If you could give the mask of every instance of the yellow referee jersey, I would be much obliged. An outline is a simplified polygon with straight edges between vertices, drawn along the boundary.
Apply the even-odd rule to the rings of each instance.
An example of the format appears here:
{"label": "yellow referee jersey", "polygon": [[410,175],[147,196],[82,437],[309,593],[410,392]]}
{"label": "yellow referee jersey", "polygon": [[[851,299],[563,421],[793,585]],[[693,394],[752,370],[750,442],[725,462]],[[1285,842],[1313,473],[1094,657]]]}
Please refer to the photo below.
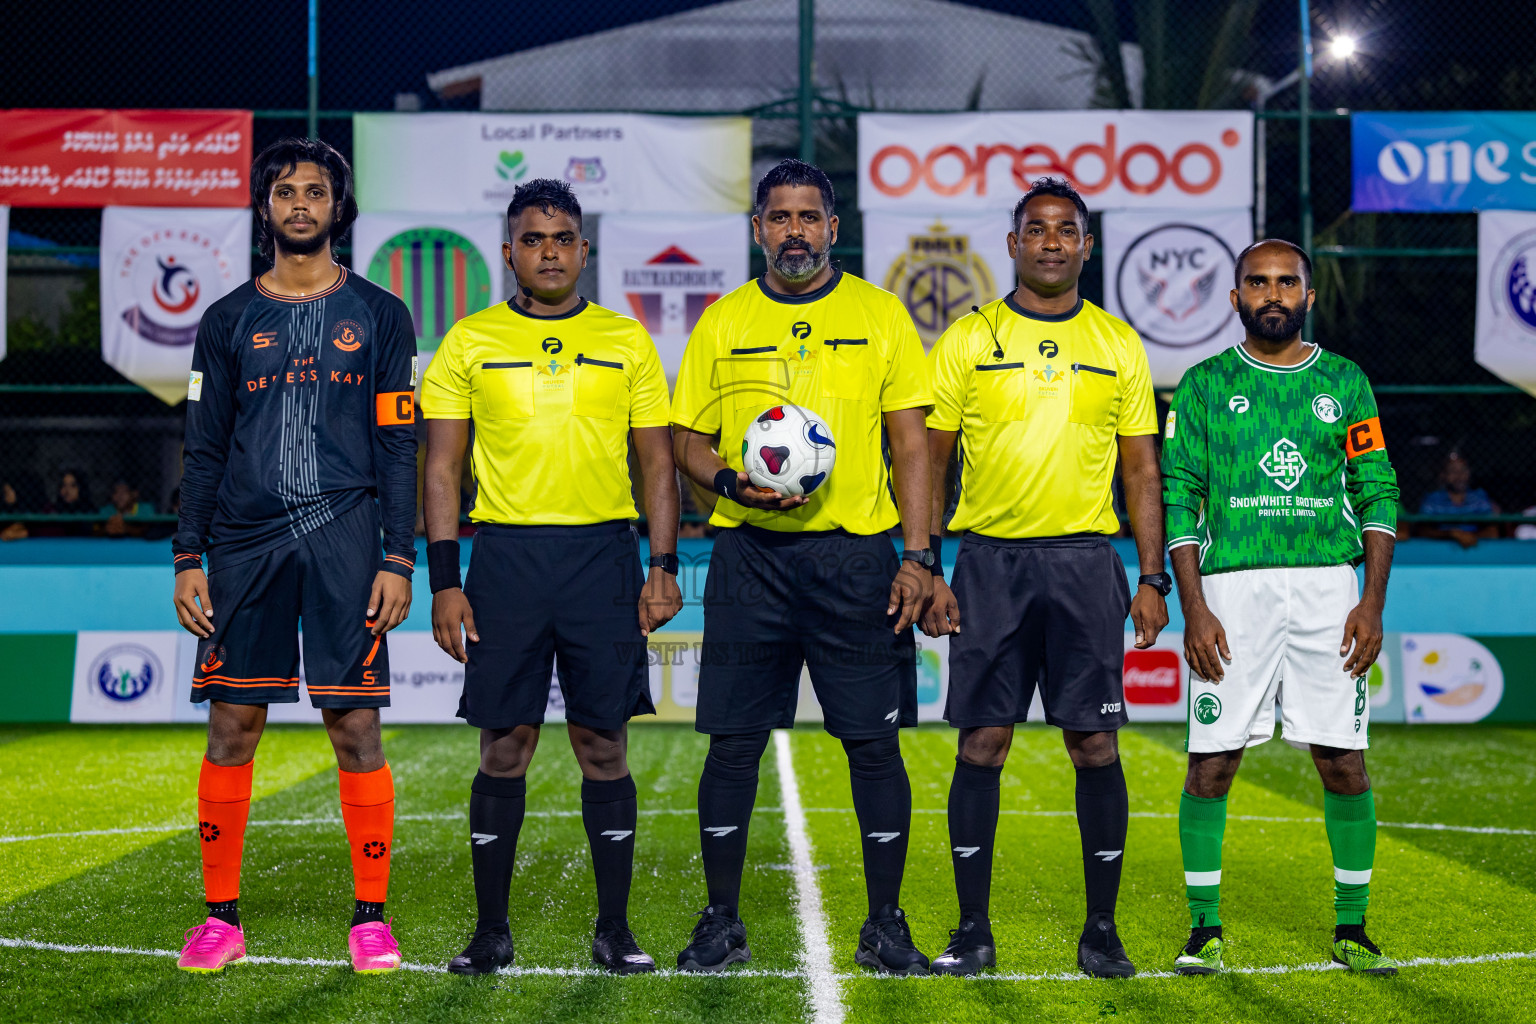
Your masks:
{"label": "yellow referee jersey", "polygon": [[1023,310],[1010,295],[956,321],[939,340],[929,356],[935,401],[927,421],[929,428],[960,432],[961,476],[959,503],[949,528],[1005,539],[1116,532],[1119,525],[1112,506],[1111,485],[1117,458],[1117,436],[1154,435],[1158,428],[1147,357],[1141,340],[1130,326],[1084,300],[1067,315],[1041,315]]}
{"label": "yellow referee jersey", "polygon": [[842,529],[861,536],[889,530],[900,522],[882,444],[883,412],[930,406],[931,398],[921,342],[910,317],[893,294],[839,270],[825,287],[798,297],[772,292],[761,278],[742,285],[708,307],[692,332],[681,363],[674,394],[672,422],[703,434],[720,434],[719,452],[733,470],[743,469],[741,441],[748,423],[768,407],[786,403],[807,407],[825,420],[837,445],[836,464],[826,483],[810,496],[809,504],[788,512],[755,511],[721,497],[710,522],[727,528],[745,523],[784,532]]}
{"label": "yellow referee jersey", "polygon": [[652,341],[640,322],[584,300],[571,311],[556,317],[535,316],[504,302],[458,321],[449,331],[423,375],[421,409],[426,419],[473,419],[472,469],[478,485],[472,521],[518,525],[577,525],[637,517],[628,470],[628,433],[631,428],[668,426],[669,411],[665,375]]}

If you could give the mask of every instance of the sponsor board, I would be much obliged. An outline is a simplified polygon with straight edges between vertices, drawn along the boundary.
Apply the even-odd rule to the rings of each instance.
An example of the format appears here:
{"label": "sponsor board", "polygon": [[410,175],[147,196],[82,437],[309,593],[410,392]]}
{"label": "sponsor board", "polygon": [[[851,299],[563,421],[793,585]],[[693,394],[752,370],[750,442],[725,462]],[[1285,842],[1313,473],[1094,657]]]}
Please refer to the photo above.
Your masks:
{"label": "sponsor board", "polygon": [[1352,150],[1352,208],[1357,212],[1512,210],[1536,210],[1536,112],[1480,112],[1356,113],[1351,116]]}
{"label": "sponsor board", "polygon": [[505,234],[504,218],[487,214],[460,217],[362,212],[352,230],[355,264],[371,281],[400,298],[410,311],[419,350],[436,350],[447,330],[458,320],[506,299],[501,249]]}
{"label": "sponsor board", "polygon": [[[99,723],[167,722],[173,720],[173,704],[177,689],[173,678],[179,675],[179,637],[176,631],[82,631],[77,633],[69,721]],[[185,672],[189,678],[192,665],[188,661]]]}
{"label": "sponsor board", "polygon": [[[7,266],[8,254],[8,240],[9,206],[0,205],[0,266]],[[7,335],[6,296],[7,289],[0,288],[0,361],[5,358],[7,350],[6,333]]]}
{"label": "sponsor board", "polygon": [[1188,670],[1183,657],[1183,637],[1181,632],[1164,630],[1151,648],[1136,650],[1134,632],[1129,631],[1124,634],[1123,679],[1126,711],[1132,722],[1181,722],[1185,720]]}
{"label": "sponsor board", "polygon": [[955,320],[1013,288],[1015,272],[1007,253],[1007,215],[960,213],[941,216],[880,211],[864,217],[864,263],[866,278],[898,296],[911,317],[928,350]]}
{"label": "sponsor board", "polygon": [[1475,358],[1480,365],[1531,394],[1536,395],[1536,213],[1491,210],[1478,214],[1478,283],[1475,328]]}
{"label": "sponsor board", "polygon": [[1499,661],[1485,645],[1470,637],[1445,633],[1405,633],[1400,636],[1400,662],[1406,720],[1411,723],[1470,723],[1485,719],[1497,708],[1504,694],[1504,675]]}

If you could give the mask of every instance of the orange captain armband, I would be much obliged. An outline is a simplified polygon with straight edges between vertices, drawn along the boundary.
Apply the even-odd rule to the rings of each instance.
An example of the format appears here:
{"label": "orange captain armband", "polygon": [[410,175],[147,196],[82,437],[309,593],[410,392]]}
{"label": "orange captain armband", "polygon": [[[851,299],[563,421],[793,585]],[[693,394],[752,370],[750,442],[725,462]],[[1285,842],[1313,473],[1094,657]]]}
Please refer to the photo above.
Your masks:
{"label": "orange captain armband", "polygon": [[376,394],[376,422],[380,426],[411,425],[414,421],[414,392],[409,391],[382,393]]}
{"label": "orange captain armband", "polygon": [[1345,444],[1347,459],[1351,459],[1372,451],[1385,449],[1385,445],[1379,417],[1373,417],[1351,425],[1347,430]]}

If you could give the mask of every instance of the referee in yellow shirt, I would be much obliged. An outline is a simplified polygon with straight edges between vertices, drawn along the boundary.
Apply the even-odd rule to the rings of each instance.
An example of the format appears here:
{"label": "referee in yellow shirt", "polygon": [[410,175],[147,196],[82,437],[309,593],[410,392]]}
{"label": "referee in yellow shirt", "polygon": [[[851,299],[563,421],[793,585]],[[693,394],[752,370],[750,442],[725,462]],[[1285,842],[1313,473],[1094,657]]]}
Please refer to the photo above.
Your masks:
{"label": "referee in yellow shirt", "polygon": [[[573,751],[583,774],[582,812],[595,872],[598,908],[592,959],[615,974],[654,970],[654,961],[637,946],[626,919],[637,822],[636,790],[625,760],[627,719],[655,712],[649,696],[645,636],[671,619],[681,606],[675,549],[678,503],[665,376],[652,341],[638,322],[584,300],[575,291],[587,254],[578,202],[567,183],[539,178],[517,187],[508,209],[504,258],[517,277],[519,296],[457,322],[444,339],[424,376],[421,407],[428,424],[424,502],[435,639],[467,668],[458,715],[481,730],[481,765],[471,787],[469,822],[478,919],[472,941],[447,969],[460,974],[485,974],[513,960],[507,908],[516,842],[524,815],[525,773],[537,744],[556,657]],[[474,432],[472,463],[477,490],[471,516],[477,527],[467,584],[460,589],[458,535],[460,471],[472,423]],[[652,557],[649,578],[641,582],[627,455],[631,438],[641,467]]]}
{"label": "referee in yellow shirt", "polygon": [[[1122,681],[1124,621],[1131,614],[1138,647],[1150,646],[1168,620],[1164,598],[1172,584],[1163,567],[1163,514],[1155,439],[1158,426],[1145,348],[1132,328],[1081,298],[1077,284],[1093,246],[1084,201],[1068,183],[1042,177],[1016,205],[1007,245],[1016,265],[1017,290],[954,323],[929,354],[936,402],[928,419],[935,523],[943,522],[945,470],[959,440],[961,451],[958,503],[949,529],[966,534],[955,561],[953,592],[940,575],[922,627],[931,636],[951,634],[947,722],[959,729],[959,750],[947,810],[961,920],[948,948],[932,964],[936,973],[971,974],[996,962],[988,908],[1001,772],[1017,722],[1025,721],[1037,685],[1047,722],[1061,729],[1074,768],[1088,914],[1078,947],[1078,965],[1093,977],[1127,977],[1136,972],[1115,932],[1114,917],[1129,813],[1115,730],[1126,724]],[[1111,490],[1117,456],[1142,573],[1134,599],[1129,595],[1122,562],[1107,538],[1119,529]]]}
{"label": "referee in yellow shirt", "polygon": [[[914,947],[899,901],[911,815],[910,789],[897,736],[898,726],[916,724],[915,641],[910,627],[931,595],[928,490],[924,414],[931,401],[921,344],[911,319],[896,297],[829,265],[837,228],[832,185],[821,169],[788,159],[770,170],[756,186],[752,229],[768,260],[767,274],[722,297],[703,313],[686,348],[677,381],[673,412],[677,463],[689,477],[720,495],[712,517],[716,535],[703,603],[705,622],[695,727],[712,736],[699,787],[701,842],[709,903],[677,965],[684,970],[715,971],[750,957],[738,902],[759,763],[772,729],[793,727],[802,666],[807,662],[829,733],[842,740],[850,761],[853,800],[862,838],[869,916],[861,931],[855,960],[883,972],[927,974],[928,959]],[[741,469],[742,435],[753,418],[783,402],[805,406],[824,418],[838,447],[835,470],[809,497],[787,497],[752,486]],[[900,523],[906,550],[899,559],[887,532]]]}

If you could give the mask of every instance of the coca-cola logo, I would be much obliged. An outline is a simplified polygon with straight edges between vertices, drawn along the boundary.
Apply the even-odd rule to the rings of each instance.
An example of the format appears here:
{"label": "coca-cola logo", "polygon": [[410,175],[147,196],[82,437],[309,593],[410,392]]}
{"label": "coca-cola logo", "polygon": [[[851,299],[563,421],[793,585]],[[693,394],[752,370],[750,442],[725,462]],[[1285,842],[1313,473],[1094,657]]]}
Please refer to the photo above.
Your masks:
{"label": "coca-cola logo", "polygon": [[1130,650],[1125,653],[1123,666],[1124,690],[1127,701],[1137,704],[1174,704],[1182,699],[1181,675],[1178,653],[1170,650],[1149,649],[1145,650]]}

